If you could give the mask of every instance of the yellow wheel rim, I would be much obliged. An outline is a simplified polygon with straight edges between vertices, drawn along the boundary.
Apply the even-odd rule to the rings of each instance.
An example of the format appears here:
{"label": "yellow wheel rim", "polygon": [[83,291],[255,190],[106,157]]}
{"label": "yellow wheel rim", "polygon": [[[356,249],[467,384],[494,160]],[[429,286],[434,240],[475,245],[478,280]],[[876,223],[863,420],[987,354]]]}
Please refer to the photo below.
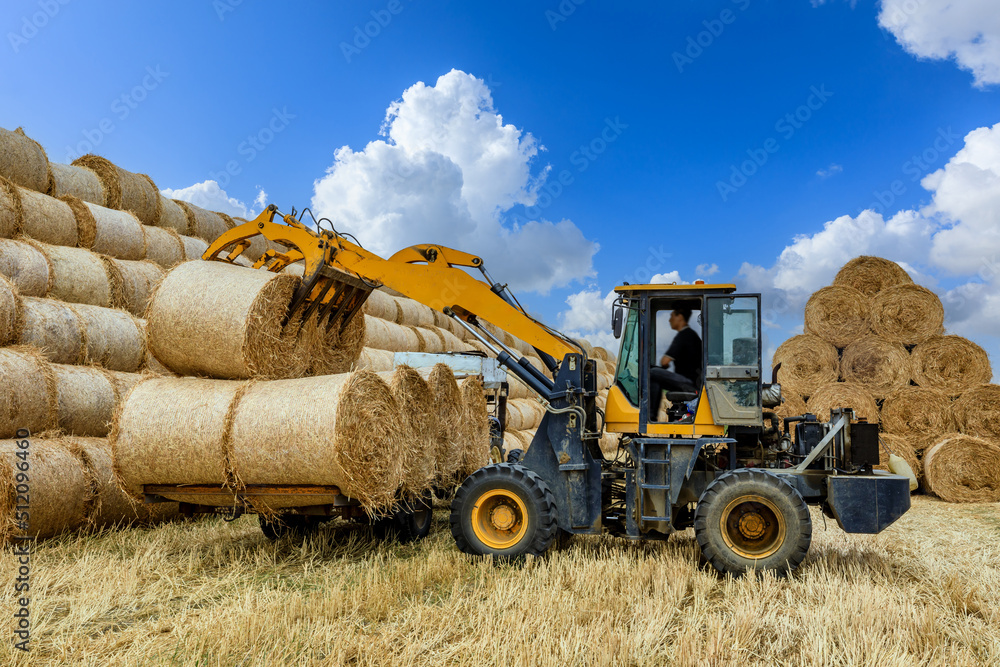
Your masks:
{"label": "yellow wheel rim", "polygon": [[725,542],[735,553],[744,558],[756,560],[765,558],[775,553],[785,541],[786,529],[784,518],[774,503],[762,496],[748,495],[736,499],[729,503],[721,514],[720,527]]}
{"label": "yellow wheel rim", "polygon": [[518,544],[527,532],[527,508],[518,495],[505,489],[494,489],[481,494],[472,509],[471,520],[475,535],[483,544],[492,549],[503,550],[511,548]]}

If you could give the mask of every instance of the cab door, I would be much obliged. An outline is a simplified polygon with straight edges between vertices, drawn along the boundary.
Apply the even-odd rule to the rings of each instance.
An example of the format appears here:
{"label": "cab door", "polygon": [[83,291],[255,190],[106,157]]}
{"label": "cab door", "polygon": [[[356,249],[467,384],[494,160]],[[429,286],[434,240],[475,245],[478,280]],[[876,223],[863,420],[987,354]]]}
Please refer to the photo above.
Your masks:
{"label": "cab door", "polygon": [[733,294],[722,296],[707,296],[705,300],[704,325],[705,365],[704,385],[715,423],[719,425],[742,425],[753,426],[762,424],[761,389],[760,294]]}

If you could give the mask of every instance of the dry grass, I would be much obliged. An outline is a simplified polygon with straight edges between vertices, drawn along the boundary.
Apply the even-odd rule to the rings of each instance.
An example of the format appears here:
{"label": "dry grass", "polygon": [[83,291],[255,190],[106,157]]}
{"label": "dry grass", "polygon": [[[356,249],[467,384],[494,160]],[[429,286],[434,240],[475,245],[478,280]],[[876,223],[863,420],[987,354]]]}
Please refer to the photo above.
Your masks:
{"label": "dry grass", "polygon": [[[498,567],[460,555],[448,533],[446,511],[436,511],[432,536],[416,545],[372,542],[365,527],[338,524],[327,528],[301,546],[289,540],[270,543],[263,538],[252,516],[228,524],[219,519],[136,530],[64,537],[38,546],[32,560],[32,664],[327,665],[544,665],[589,664],[652,665],[985,665],[999,662],[1000,524],[995,505],[951,505],[917,496],[912,511],[880,536],[847,536],[815,512],[813,549],[794,578],[784,582],[770,577],[725,580],[698,566],[697,545],[690,530],[662,543],[634,544],[610,538],[578,538],[570,548],[519,567]],[[30,658],[1,643],[0,660],[26,666]],[[0,577],[13,580],[15,560],[8,553],[0,558]],[[10,637],[10,614],[5,613],[0,631]],[[12,607],[13,588],[2,591],[5,607]]]}

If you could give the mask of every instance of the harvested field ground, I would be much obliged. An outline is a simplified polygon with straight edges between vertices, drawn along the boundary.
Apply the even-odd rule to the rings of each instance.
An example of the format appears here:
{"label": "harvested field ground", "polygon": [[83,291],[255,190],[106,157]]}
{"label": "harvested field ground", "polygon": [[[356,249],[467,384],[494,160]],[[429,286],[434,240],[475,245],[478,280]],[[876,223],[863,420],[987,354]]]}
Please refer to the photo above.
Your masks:
{"label": "harvested field ground", "polygon": [[[325,528],[303,545],[291,541],[267,542],[252,515],[228,524],[218,519],[117,532],[69,536],[38,545],[32,558],[32,664],[331,665],[541,664],[704,665],[1000,665],[1000,506],[993,504],[954,505],[915,496],[913,510],[880,536],[849,536],[814,511],[814,545],[798,573],[789,582],[766,577],[728,580],[698,567],[698,549],[691,530],[662,543],[633,544],[612,538],[579,538],[566,549],[518,568],[472,561],[454,548],[443,507],[436,512],[432,536],[417,545],[372,542],[366,528],[338,523]],[[13,583],[3,584],[3,641],[0,645],[0,664],[29,665],[27,657],[10,647]],[[0,553],[0,581],[13,582],[15,560],[9,551]]]}

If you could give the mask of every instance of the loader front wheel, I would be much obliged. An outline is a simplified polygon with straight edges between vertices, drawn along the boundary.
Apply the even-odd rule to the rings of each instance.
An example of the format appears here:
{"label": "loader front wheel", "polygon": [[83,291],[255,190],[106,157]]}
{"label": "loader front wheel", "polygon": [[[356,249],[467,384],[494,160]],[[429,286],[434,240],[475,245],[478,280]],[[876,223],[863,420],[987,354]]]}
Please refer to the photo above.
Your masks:
{"label": "loader front wheel", "polygon": [[808,508],[798,491],[779,477],[761,470],[738,470],[724,474],[710,484],[700,498],[695,510],[694,529],[704,558],[718,571],[739,576],[751,571],[767,570],[783,577],[794,571],[806,556],[811,540],[811,520]]}
{"label": "loader front wheel", "polygon": [[479,469],[463,483],[456,494],[451,507],[451,530],[459,550],[474,555],[492,555],[505,562],[521,560],[526,554],[539,555],[548,549],[557,533],[556,509],[551,491],[539,476],[525,467],[515,464],[506,463],[492,465]]}

